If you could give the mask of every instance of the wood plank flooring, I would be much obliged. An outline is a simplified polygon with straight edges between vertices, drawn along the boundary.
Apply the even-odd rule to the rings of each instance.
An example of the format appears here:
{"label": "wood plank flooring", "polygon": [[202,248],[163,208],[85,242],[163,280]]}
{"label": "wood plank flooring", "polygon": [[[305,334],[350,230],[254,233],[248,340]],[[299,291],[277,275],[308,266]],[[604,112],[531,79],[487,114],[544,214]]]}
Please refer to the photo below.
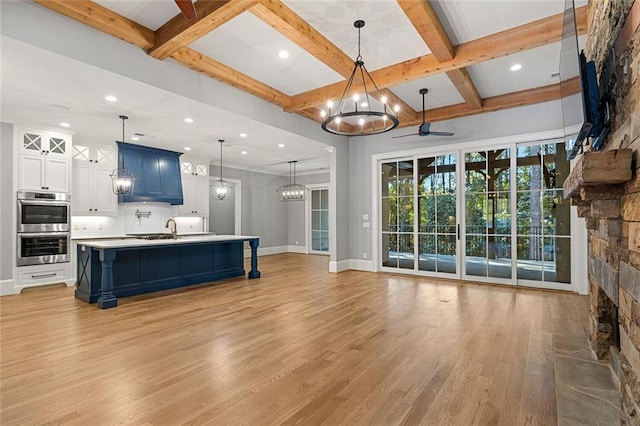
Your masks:
{"label": "wood plank flooring", "polygon": [[73,298],[73,288],[54,287],[0,298],[0,423],[4,425],[46,424],[217,425],[321,424],[414,425],[499,425],[556,424],[556,411],[552,337],[581,338],[586,334],[587,298],[573,294],[446,281],[419,277],[351,271],[330,275],[327,257],[287,254],[260,257],[261,279],[232,278],[216,284],[120,299],[118,308],[103,311]]}

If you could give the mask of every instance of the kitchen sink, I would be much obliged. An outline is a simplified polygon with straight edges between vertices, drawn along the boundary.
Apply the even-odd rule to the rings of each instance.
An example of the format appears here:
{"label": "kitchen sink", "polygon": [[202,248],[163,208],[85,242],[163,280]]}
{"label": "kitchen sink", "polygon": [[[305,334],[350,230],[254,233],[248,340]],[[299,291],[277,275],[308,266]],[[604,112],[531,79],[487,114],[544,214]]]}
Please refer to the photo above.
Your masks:
{"label": "kitchen sink", "polygon": [[148,240],[167,239],[173,239],[173,235],[172,234],[164,233],[149,233],[147,234],[136,234],[132,235],[134,236],[138,239]]}

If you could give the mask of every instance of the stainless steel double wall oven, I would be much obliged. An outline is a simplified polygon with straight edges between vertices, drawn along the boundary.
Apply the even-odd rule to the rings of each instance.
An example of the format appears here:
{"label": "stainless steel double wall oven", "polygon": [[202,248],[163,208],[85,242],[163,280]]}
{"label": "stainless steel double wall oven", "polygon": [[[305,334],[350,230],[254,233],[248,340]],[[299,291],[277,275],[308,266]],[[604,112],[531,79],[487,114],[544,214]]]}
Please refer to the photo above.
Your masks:
{"label": "stainless steel double wall oven", "polygon": [[66,262],[70,262],[70,194],[63,193],[17,192],[17,266],[33,265]]}

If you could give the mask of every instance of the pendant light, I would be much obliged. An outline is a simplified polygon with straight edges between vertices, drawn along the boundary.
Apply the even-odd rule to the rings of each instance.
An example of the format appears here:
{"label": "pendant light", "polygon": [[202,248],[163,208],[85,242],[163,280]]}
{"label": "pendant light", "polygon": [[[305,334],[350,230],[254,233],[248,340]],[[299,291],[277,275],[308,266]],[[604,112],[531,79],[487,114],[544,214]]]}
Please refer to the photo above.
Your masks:
{"label": "pendant light", "polygon": [[[114,170],[110,176],[112,180],[112,189],[115,194],[122,195],[128,195],[133,193],[135,181],[135,178],[132,172],[125,167],[124,154],[121,158],[122,162],[120,168]],[[125,142],[125,121],[129,118],[123,114],[118,117],[122,120],[122,142]]]}
{"label": "pendant light", "polygon": [[230,191],[232,187],[231,183],[223,180],[222,152],[222,146],[225,141],[221,139],[217,141],[220,143],[220,175],[219,179],[213,182],[211,186],[213,189],[213,197],[218,200],[224,200]]}
{"label": "pendant light", "polygon": [[[280,201],[304,201],[306,193],[306,187],[295,182],[296,166],[297,161],[289,161],[289,183],[280,187],[277,191]],[[293,176],[292,173],[292,167],[293,169]]]}
{"label": "pendant light", "polygon": [[366,68],[362,59],[360,48],[360,31],[365,25],[365,21],[358,20],[353,23],[358,32],[358,55],[354,63],[354,67],[339,101],[335,107],[332,101],[327,102],[328,111],[321,111],[321,116],[324,120],[321,125],[322,129],[333,134],[351,136],[361,136],[372,135],[387,132],[395,128],[399,125],[398,115],[399,109],[398,105],[391,109],[387,103],[387,98],[380,90]]}

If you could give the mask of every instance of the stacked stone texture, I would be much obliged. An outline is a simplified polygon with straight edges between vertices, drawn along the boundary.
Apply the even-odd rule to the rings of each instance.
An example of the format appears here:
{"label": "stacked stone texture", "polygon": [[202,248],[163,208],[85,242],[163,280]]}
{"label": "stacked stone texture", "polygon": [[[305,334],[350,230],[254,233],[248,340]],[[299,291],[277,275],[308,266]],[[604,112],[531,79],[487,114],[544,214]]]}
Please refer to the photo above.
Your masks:
{"label": "stacked stone texture", "polygon": [[[592,204],[589,209],[584,203],[579,208],[587,219],[589,238],[589,280],[591,292],[590,325],[592,347],[600,359],[607,359],[610,345],[616,345],[619,337],[620,347],[620,368],[619,375],[622,396],[623,424],[640,424],[640,175],[640,86],[640,30],[625,34],[626,17],[637,15],[639,6],[634,4],[634,0],[590,0],[588,4],[588,15],[589,25],[586,54],[588,58],[594,60],[599,73],[603,70],[608,55],[616,46],[619,54],[615,59],[615,71],[607,88],[612,104],[612,124],[611,133],[606,143],[605,150],[632,148],[632,180],[611,191],[606,203],[582,198],[580,202]],[[617,305],[617,323],[615,310]]]}

